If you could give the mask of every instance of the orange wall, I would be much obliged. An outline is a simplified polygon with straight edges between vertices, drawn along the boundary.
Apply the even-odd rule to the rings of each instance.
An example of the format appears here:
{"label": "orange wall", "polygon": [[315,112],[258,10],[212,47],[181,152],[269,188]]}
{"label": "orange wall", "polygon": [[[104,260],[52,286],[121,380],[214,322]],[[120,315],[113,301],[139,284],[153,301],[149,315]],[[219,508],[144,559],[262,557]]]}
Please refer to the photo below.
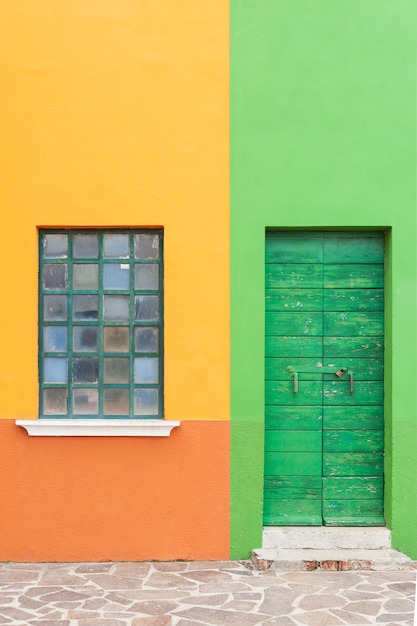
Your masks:
{"label": "orange wall", "polygon": [[2,514],[0,518],[0,560],[29,561],[67,561],[175,559],[227,559],[229,555],[229,423],[224,421],[188,421],[173,431],[170,438],[30,437],[10,419],[0,422],[0,457]]}
{"label": "orange wall", "polygon": [[229,419],[229,287],[228,130],[228,4],[222,0],[140,0],[3,0],[0,4],[0,71],[2,75],[0,174],[0,201],[3,223],[0,235],[0,266],[3,302],[0,312],[0,418],[36,418],[38,410],[37,333],[37,226],[165,226],[165,409],[167,419]]}

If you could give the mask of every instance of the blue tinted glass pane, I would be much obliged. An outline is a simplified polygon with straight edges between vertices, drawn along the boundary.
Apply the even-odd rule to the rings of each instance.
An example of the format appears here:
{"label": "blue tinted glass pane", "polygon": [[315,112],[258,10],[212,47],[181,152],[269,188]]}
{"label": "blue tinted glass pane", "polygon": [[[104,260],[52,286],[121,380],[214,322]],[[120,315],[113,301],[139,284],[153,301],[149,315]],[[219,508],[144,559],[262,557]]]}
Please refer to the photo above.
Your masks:
{"label": "blue tinted glass pane", "polygon": [[125,234],[104,234],[104,256],[108,258],[127,258],[129,255],[129,235]]}
{"label": "blue tinted glass pane", "polygon": [[73,320],[98,320],[98,296],[94,295],[77,295],[73,297]]}
{"label": "blue tinted glass pane", "polygon": [[67,327],[61,326],[50,326],[44,328],[44,352],[52,351],[59,352],[63,352],[67,351],[68,347],[68,340]]}
{"label": "blue tinted glass pane", "polygon": [[74,383],[94,383],[98,381],[98,357],[74,357],[72,365],[72,377]]}
{"label": "blue tinted glass pane", "polygon": [[109,321],[125,321],[129,320],[129,308],[130,300],[129,296],[117,295],[103,295],[104,301],[104,320]]}
{"label": "blue tinted glass pane", "polygon": [[103,377],[104,383],[109,383],[113,384],[120,383],[129,383],[129,358],[109,357],[111,358],[104,358],[104,373]]}
{"label": "blue tinted glass pane", "polygon": [[59,357],[54,358],[52,357],[46,357],[43,363],[44,367],[43,378],[45,383],[63,383],[67,382],[67,358]]}
{"label": "blue tinted glass pane", "polygon": [[94,415],[98,414],[98,389],[75,389],[73,392],[73,413],[77,415]]}
{"label": "blue tinted glass pane", "polygon": [[115,289],[120,290],[125,289],[129,289],[130,273],[128,264],[110,264],[108,263],[104,265],[103,281],[103,285],[104,289]]}
{"label": "blue tinted glass pane", "polygon": [[141,327],[135,327],[135,352],[158,352],[158,328],[149,326],[143,326]]}
{"label": "blue tinted glass pane", "polygon": [[43,242],[44,252],[44,257],[49,258],[64,258],[68,256],[68,236],[63,234],[45,234]]}
{"label": "blue tinted glass pane", "polygon": [[68,278],[67,263],[49,263],[44,265],[43,270],[43,284],[44,288],[49,290],[56,289],[66,289],[68,285]]}
{"label": "blue tinted glass pane", "polygon": [[134,378],[136,383],[158,383],[158,358],[139,357],[134,359]]}
{"label": "blue tinted glass pane", "polygon": [[145,389],[141,388],[135,390],[134,395],[134,415],[158,415],[158,389]]}
{"label": "blue tinted glass pane", "polygon": [[68,303],[68,299],[66,295],[44,295],[44,321],[63,321],[67,319]]}
{"label": "blue tinted glass pane", "polygon": [[98,348],[98,326],[74,326],[73,331],[73,350],[79,352],[97,352]]}
{"label": "blue tinted glass pane", "polygon": [[43,395],[43,415],[67,415],[67,397],[68,393],[66,388],[49,388],[44,390]]}
{"label": "blue tinted glass pane", "polygon": [[136,234],[134,240],[134,244],[135,258],[142,259],[157,259],[159,256],[159,235],[151,234]]}
{"label": "blue tinted glass pane", "polygon": [[73,264],[73,288],[81,290],[98,289],[98,264],[92,263],[87,263],[83,264]]}
{"label": "blue tinted glass pane", "polygon": [[159,300],[158,296],[135,296],[135,320],[140,321],[157,321],[159,316]]}
{"label": "blue tinted glass pane", "polygon": [[110,388],[108,389],[104,389],[103,397],[104,401],[103,411],[105,415],[129,415],[129,389],[124,389]]}
{"label": "blue tinted glass pane", "polygon": [[98,234],[76,234],[73,238],[73,254],[74,258],[83,258],[85,259],[98,258],[99,247],[98,242]]}
{"label": "blue tinted glass pane", "polygon": [[157,290],[159,285],[158,265],[154,264],[135,264],[135,289],[142,290]]}

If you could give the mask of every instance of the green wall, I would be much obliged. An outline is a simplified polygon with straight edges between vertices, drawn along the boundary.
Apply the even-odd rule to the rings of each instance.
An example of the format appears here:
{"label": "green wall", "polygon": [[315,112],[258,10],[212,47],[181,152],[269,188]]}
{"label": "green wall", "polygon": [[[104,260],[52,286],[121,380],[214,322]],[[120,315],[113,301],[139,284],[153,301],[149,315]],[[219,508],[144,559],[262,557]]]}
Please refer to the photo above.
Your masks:
{"label": "green wall", "polygon": [[262,542],[262,513],[264,413],[264,246],[266,227],[290,228],[381,229],[387,230],[386,407],[386,512],[394,546],[417,559],[417,412],[416,321],[417,317],[416,272],[416,200],[415,43],[416,6],[411,0],[339,0],[231,0],[231,188],[232,372],[232,507],[231,558],[244,558]]}

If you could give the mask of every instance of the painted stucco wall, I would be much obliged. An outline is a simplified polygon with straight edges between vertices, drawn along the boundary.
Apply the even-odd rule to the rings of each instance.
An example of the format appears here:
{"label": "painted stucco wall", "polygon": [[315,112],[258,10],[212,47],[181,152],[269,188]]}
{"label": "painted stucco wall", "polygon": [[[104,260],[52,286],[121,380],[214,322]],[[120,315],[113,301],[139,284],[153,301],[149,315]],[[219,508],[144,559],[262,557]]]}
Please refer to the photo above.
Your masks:
{"label": "painted stucco wall", "polygon": [[[0,198],[3,221],[0,231],[0,267],[3,298],[0,313],[0,388],[0,439],[3,450],[0,481],[6,485],[2,498],[9,512],[0,521],[1,544],[0,559],[195,558],[225,558],[229,552],[229,300],[228,31],[228,5],[221,0],[206,2],[159,0],[70,0],[5,0],[0,7],[0,71],[2,76]],[[36,419],[38,415],[37,227],[164,227],[165,292],[165,418],[182,420],[182,425],[167,441],[87,438],[79,442],[29,437],[13,423],[15,418]],[[70,537],[78,538],[83,549],[78,549]]]}
{"label": "painted stucco wall", "polygon": [[417,527],[416,286],[416,159],[415,86],[416,68],[415,39],[416,9],[410,0],[394,2],[309,0],[290,2],[283,0],[231,0],[231,366],[232,468],[231,557],[247,557],[253,547],[261,545],[262,515],[264,412],[264,245],[266,228],[377,229],[387,230],[386,405],[386,512],[394,546],[417,558]]}

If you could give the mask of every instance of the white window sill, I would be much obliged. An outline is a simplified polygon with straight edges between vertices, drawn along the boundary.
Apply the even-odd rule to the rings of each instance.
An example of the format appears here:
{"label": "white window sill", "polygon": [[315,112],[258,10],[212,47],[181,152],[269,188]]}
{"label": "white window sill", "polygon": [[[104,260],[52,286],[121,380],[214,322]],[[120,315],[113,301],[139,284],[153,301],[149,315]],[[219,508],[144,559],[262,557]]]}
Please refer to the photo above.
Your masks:
{"label": "white window sill", "polygon": [[123,436],[168,437],[171,433],[172,429],[180,425],[180,421],[175,420],[153,419],[35,419],[33,420],[16,420],[16,425],[23,427],[30,436]]}

